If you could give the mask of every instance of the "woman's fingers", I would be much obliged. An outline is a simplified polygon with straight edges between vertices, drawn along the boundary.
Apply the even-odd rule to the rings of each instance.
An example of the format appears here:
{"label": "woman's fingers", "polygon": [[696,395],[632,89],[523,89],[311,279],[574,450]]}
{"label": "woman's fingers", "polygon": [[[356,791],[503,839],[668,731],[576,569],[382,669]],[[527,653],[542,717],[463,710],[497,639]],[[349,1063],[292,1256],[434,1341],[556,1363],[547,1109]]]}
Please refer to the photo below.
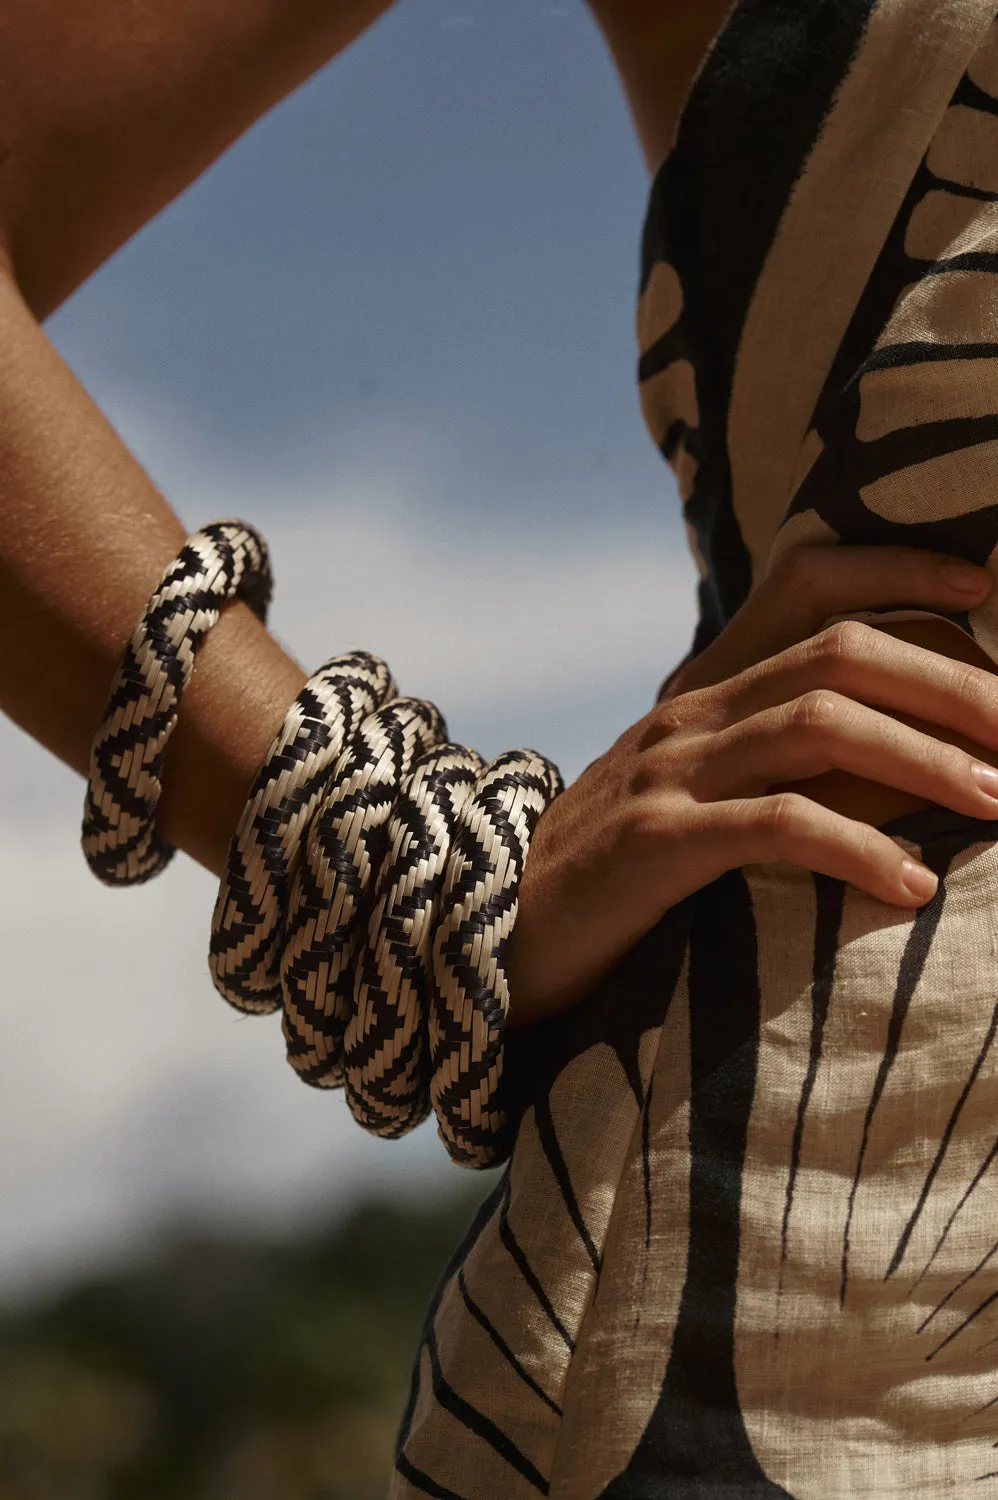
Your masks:
{"label": "woman's fingers", "polygon": [[998,772],[976,761],[962,749],[921,732],[848,697],[826,690],[815,690],[795,700],[761,712],[714,737],[710,754],[702,761],[691,789],[695,795],[716,799],[738,795],[760,795],[776,784],[802,780],[836,769],[888,785],[971,816],[998,819]]}
{"label": "woman's fingers", "polygon": [[958,600],[965,608],[986,598],[994,584],[990,571],[949,555],[901,546],[804,546],[785,555],[760,586],[782,599],[784,616],[810,626],[807,635],[821,628],[825,620],[836,614],[893,605],[934,605],[951,609]]}
{"label": "woman's fingers", "polygon": [[795,699],[813,690],[829,690],[889,711],[905,713],[958,732],[978,742],[998,749],[998,675],[896,638],[857,621],[845,621],[730,680],[714,691],[725,695],[729,722]]}
{"label": "woman's fingers", "polygon": [[995,582],[990,571],[947,555],[908,547],[878,547],[812,546],[799,548],[786,555],[754,593],[760,614],[765,616],[771,642],[767,656],[817,633],[832,616],[876,608],[903,606],[960,610],[976,606],[988,596]]}
{"label": "woman's fingers", "polygon": [[830,617],[862,610],[898,605],[955,611],[974,607],[985,599],[993,588],[994,577],[985,569],[944,554],[907,547],[801,546],[786,555],[759,585],[734,620],[715,642],[678,674],[671,693],[715,684],[818,633]]}
{"label": "woman's fingers", "polygon": [[716,873],[744,864],[786,862],[847,882],[890,904],[911,907],[922,906],[934,893],[938,883],[933,873],[911,858],[886,835],[871,826],[851,820],[791,791],[764,797],[716,802],[705,806],[698,840],[701,857],[718,867]]}
{"label": "woman's fingers", "polygon": [[[998,750],[998,677],[853,621],[823,629],[828,617],[897,604],[951,612],[971,608],[989,595],[992,575],[943,556],[911,548],[801,547],[762,582],[716,642],[677,672],[660,707],[633,726],[556,801],[539,822],[527,861],[509,962],[518,1019],[537,1019],[577,1000],[670,907],[729,870],[745,864],[786,862],[845,881],[890,904],[915,909],[931,899],[937,880],[882,831],[836,812],[789,786],[836,768],[976,817],[998,819],[998,803],[976,778],[972,757],[930,732],[937,726]],[[891,713],[919,720],[929,733],[894,720]]]}

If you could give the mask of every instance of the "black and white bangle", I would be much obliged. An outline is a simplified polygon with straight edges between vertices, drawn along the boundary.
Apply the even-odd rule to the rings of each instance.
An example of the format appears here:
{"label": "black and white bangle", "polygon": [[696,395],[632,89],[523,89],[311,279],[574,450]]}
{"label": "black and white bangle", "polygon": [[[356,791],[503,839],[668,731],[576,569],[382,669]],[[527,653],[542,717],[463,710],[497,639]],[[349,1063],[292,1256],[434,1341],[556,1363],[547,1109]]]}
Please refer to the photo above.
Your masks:
{"label": "black and white bangle", "polygon": [[164,870],[175,849],[155,831],[155,819],[167,746],[176,724],[181,696],[189,680],[198,650],[227,602],[242,598],[264,622],[273,590],[266,543],[255,529],[239,521],[220,521],[192,535],[165,574],[138,623],[112,681],[103,721],[93,742],[84,808],[82,849],[92,872],[107,885],[129,885],[147,880]]}
{"label": "black and white bangle", "polygon": [[[289,712],[254,781],[230,848],[212,922],[209,964],[216,989],[238,1009],[258,1013],[281,1009],[289,1059],[303,1080],[320,1087],[344,1087],[350,1109],[363,1127],[385,1137],[400,1137],[434,1109],[447,1151],[462,1164],[484,1167],[505,1159],[512,1145],[502,1086],[502,1038],[508,1002],[504,952],[516,917],[518,887],[533,827],[563,785],[556,767],[533,751],[510,751],[487,766],[473,750],[448,742],[445,724],[433,704],[400,696],[384,662],[357,651],[330,659],[308,680]],[[243,597],[264,621],[272,587],[266,544],[252,526],[224,520],[194,533],[167,572],[138,625],[113,683],[104,722],[95,739],[85,805],[83,847],[92,871],[109,884],[134,884],[160,872],[174,852],[153,827],[165,751],[198,647],[228,600]]]}

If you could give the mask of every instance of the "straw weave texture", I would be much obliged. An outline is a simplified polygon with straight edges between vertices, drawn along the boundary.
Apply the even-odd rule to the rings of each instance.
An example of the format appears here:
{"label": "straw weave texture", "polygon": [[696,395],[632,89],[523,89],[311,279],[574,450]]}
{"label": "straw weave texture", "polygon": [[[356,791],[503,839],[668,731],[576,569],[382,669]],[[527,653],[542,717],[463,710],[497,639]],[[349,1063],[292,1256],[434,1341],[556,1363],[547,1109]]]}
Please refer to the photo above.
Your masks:
{"label": "straw weave texture", "polygon": [[[269,749],[231,842],[212,921],[209,966],[216,989],[237,1009],[256,1014],[281,1009],[289,1060],[304,1082],[323,1088],[345,1087],[349,1107],[364,1129],[398,1138],[435,1110],[440,1134],[452,1159],[469,1166],[488,1167],[510,1154],[513,1132],[502,1090],[503,1029],[509,1001],[503,957],[516,914],[519,881],[535,821],[562,788],[557,768],[533,751],[510,751],[488,766],[472,749],[448,743],[445,723],[434,704],[400,695],[384,662],[357,651],[331,658],[307,681]],[[96,736],[85,805],[83,848],[91,869],[107,884],[144,882],[163,869],[174,852],[153,825],[166,749],[197,651],[228,599],[245,598],[264,620],[272,587],[266,544],[251,526],[223,520],[194,533],[163,579],[138,625],[112,686],[104,723]]]}

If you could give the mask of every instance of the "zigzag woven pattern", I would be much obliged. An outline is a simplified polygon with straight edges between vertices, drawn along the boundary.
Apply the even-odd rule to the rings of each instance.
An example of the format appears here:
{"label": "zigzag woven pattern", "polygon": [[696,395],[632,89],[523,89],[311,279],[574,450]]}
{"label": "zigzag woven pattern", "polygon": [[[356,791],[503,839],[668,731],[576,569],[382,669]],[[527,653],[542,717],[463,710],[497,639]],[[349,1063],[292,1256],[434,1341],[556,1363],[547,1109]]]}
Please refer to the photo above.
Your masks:
{"label": "zigzag woven pattern", "polygon": [[227,602],[242,598],[261,620],[265,620],[273,588],[266,543],[256,530],[238,521],[220,521],[192,535],[166,572],[131,638],[112,682],[103,722],[94,740],[85,798],[82,847],[91,871],[104,882],[113,885],[142,883],[164,870],[176,850],[156,833],[154,821],[167,745],[176,724],[181,695],[189,680],[197,652]]}
{"label": "zigzag woven pattern", "polygon": [[[258,1014],[281,1009],[289,1059],[304,1081],[322,1088],[344,1087],[349,1108],[363,1128],[384,1137],[399,1138],[435,1110],[440,1135],[453,1160],[483,1168],[505,1159],[513,1143],[502,1094],[502,1034],[509,1003],[503,956],[515,918],[519,881],[534,825],[563,786],[557,768],[533,751],[510,751],[487,767],[475,751],[449,742],[439,710],[423,700],[399,696],[386,664],[370,654],[354,651],[328,660],[305,684],[259,770],[232,841],[212,920],[209,966],[216,989],[237,1009]],[[198,644],[228,598],[246,598],[264,620],[271,589],[266,544],[252,528],[228,520],[197,532],[162,579],[112,687],[105,722],[96,739],[83,842],[91,868],[110,884],[134,883],[158,872],[173,852],[152,827],[165,748]]]}

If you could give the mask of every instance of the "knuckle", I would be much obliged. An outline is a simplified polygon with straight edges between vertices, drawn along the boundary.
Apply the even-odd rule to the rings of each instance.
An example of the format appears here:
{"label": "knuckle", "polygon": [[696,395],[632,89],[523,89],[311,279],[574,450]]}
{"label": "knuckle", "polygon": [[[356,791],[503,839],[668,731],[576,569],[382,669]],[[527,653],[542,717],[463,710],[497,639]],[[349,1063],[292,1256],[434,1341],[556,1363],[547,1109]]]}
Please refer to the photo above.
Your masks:
{"label": "knuckle", "polygon": [[946,768],[953,780],[961,783],[965,786],[976,786],[977,784],[973,775],[974,757],[955,747],[947,747],[947,764]]}
{"label": "knuckle", "polygon": [[845,700],[838,694],[826,688],[816,688],[789,703],[787,711],[787,726],[811,736],[817,733],[825,733],[840,725],[844,715]]}
{"label": "knuckle", "polygon": [[875,643],[878,632],[865,623],[855,620],[844,620],[828,627],[813,638],[812,647],[813,656],[819,661],[835,664],[852,663],[868,658],[875,648]]}
{"label": "knuckle", "polygon": [[636,764],[629,779],[628,790],[631,796],[636,799],[641,799],[656,792],[662,783],[662,774],[661,769],[655,761],[642,758]]}
{"label": "knuckle", "polygon": [[943,742],[935,741],[925,752],[923,762],[932,776],[942,782],[964,786],[972,780],[970,768],[973,760],[962,750]]}
{"label": "knuckle", "polygon": [[616,843],[621,855],[630,860],[640,860],[653,853],[670,834],[674,835],[674,817],[670,818],[661,800],[647,793],[633,798],[619,822]]}
{"label": "knuckle", "polygon": [[696,716],[697,705],[688,701],[695,695],[689,694],[657,704],[643,720],[633,727],[628,742],[629,746],[640,755],[655,750],[685,731]]}
{"label": "knuckle", "polygon": [[807,799],[797,792],[783,792],[759,799],[756,820],[757,830],[767,847],[778,853],[800,832],[807,816]]}
{"label": "knuckle", "polygon": [[984,696],[983,690],[984,686],[983,676],[980,669],[971,664],[952,660],[948,667],[950,681],[949,685],[952,692],[963,701],[972,704],[980,703]]}
{"label": "knuckle", "polygon": [[878,829],[867,823],[850,820],[848,828],[843,831],[842,837],[845,844],[858,861],[869,866],[880,866],[884,864],[885,853],[893,863],[894,853],[892,845]]}
{"label": "knuckle", "polygon": [[950,692],[959,700],[961,707],[975,715],[982,715],[990,728],[991,723],[998,712],[998,676],[987,670],[972,664],[954,661],[948,664],[951,673],[949,685]]}
{"label": "knuckle", "polygon": [[769,577],[782,587],[791,587],[808,593],[825,582],[829,573],[831,548],[810,544],[805,544],[794,548],[783,556],[774,567]]}
{"label": "knuckle", "polygon": [[690,706],[687,700],[691,695],[681,695],[674,699],[657,704],[651,715],[654,725],[660,736],[665,737],[675,733],[683,727],[687,719]]}

